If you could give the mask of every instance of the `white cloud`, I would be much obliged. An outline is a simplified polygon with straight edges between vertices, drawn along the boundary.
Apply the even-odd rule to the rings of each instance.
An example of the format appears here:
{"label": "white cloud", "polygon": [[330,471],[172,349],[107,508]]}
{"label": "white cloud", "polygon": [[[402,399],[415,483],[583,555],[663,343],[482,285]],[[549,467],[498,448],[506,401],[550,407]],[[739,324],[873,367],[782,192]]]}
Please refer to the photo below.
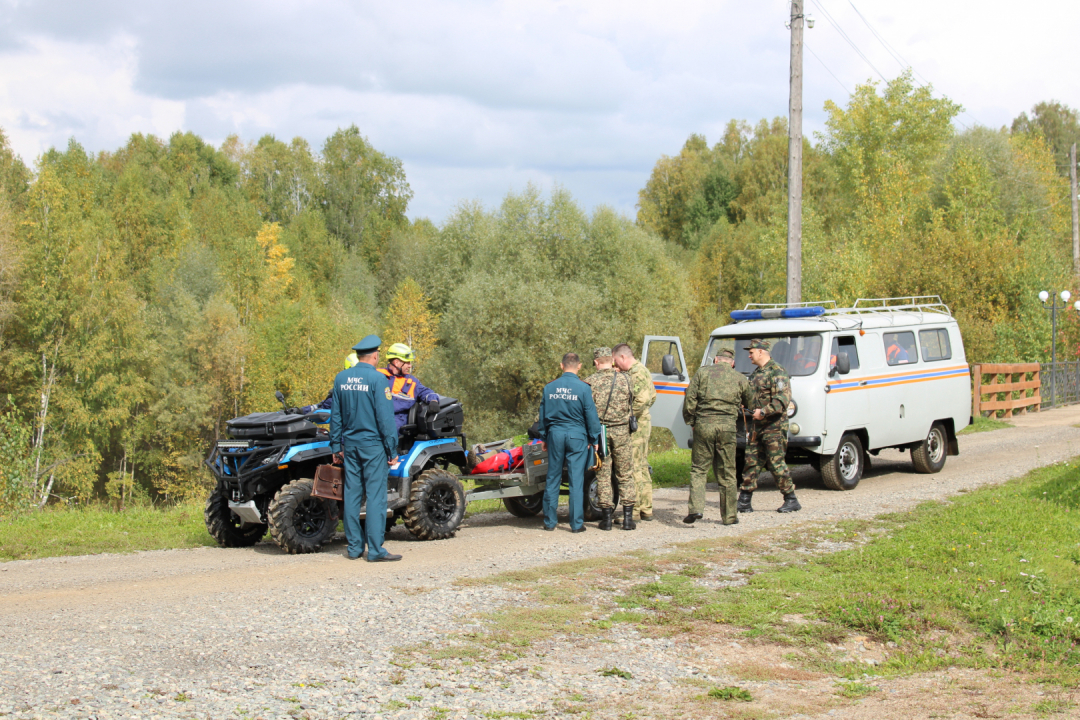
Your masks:
{"label": "white cloud", "polygon": [[[605,203],[632,214],[637,192],[660,153],[674,154],[692,131],[715,140],[729,118],[755,120],[787,114],[788,65],[787,3],[782,0],[649,2],[479,1],[387,3],[356,1],[162,3],[127,1],[77,3],[61,14],[52,3],[0,2],[0,123],[26,160],[73,136],[91,151],[115,149],[133,132],[169,133],[188,129],[217,144],[233,131],[250,141],[267,132],[286,140],[300,134],[317,148],[334,129],[354,123],[380,149],[403,159],[415,192],[411,214],[443,219],[459,200],[478,198],[493,206],[511,189],[561,183],[588,207]],[[1001,126],[1037,101],[1054,98],[1078,108],[1080,93],[1063,49],[1071,47],[1071,3],[1032,0],[1022,8],[994,0],[981,3],[854,0],[866,19],[918,73],[968,109],[960,122]],[[846,0],[807,0],[807,10],[818,22],[807,34],[809,51],[805,58],[805,134],[824,128],[824,100],[846,101],[846,92],[876,72],[840,37],[837,24],[886,78],[902,69]]]}
{"label": "white cloud", "polygon": [[51,147],[64,147],[71,137],[88,144],[88,150],[112,149],[123,144],[132,133],[140,132],[167,135],[185,125],[184,103],[139,94],[132,90],[137,65],[136,40],[127,36],[115,36],[107,44],[95,45],[67,42],[37,36],[23,38],[24,48],[18,52],[5,54],[0,85],[0,125],[8,135],[13,147],[29,162]]}

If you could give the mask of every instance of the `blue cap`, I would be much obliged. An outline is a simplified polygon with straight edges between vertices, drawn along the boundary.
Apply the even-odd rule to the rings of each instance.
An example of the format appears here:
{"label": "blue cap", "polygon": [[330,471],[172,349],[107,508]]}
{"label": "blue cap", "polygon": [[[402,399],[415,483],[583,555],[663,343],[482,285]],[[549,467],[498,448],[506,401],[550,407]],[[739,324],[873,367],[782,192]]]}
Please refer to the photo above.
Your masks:
{"label": "blue cap", "polygon": [[376,335],[372,334],[365,337],[351,348],[361,354],[365,354],[370,353],[378,349],[381,345],[381,339]]}

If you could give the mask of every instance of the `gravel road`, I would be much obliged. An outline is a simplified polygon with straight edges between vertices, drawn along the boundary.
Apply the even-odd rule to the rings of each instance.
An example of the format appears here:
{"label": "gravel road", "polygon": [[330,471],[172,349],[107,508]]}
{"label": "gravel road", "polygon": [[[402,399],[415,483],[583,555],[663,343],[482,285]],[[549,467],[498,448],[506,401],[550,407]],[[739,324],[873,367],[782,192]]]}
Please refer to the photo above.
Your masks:
{"label": "gravel road", "polygon": [[[687,489],[662,489],[655,492],[656,521],[639,524],[639,530],[571,534],[564,523],[556,533],[543,533],[539,518],[521,520],[502,512],[469,517],[455,539],[417,543],[399,526],[388,536],[387,549],[405,555],[402,563],[373,565],[346,559],[340,539],[316,555],[288,556],[267,542],[250,549],[204,549],[14,561],[0,565],[0,717],[148,718],[369,717],[486,718],[512,717],[514,713],[562,714],[553,699],[580,691],[590,697],[614,699],[643,691],[660,692],[700,672],[670,640],[638,641],[632,628],[616,624],[603,645],[593,641],[579,651],[592,669],[621,657],[620,667],[633,664],[634,679],[585,677],[580,664],[555,660],[537,665],[447,662],[406,668],[393,664],[396,648],[428,643],[437,651],[478,621],[475,616],[523,601],[515,592],[497,587],[458,586],[456,579],[640,549],[657,550],[690,540],[722,537],[807,522],[869,517],[1022,475],[1029,470],[1080,455],[1080,408],[1044,412],[1016,427],[961,437],[961,453],[938,475],[915,475],[906,454],[884,451],[855,491],[841,493],[826,491],[815,473],[803,467],[794,473],[804,511],[792,517],[768,511],[780,505],[780,494],[767,484],[755,496],[755,511],[735,526],[721,526],[712,491],[705,520],[685,527]],[[629,647],[637,661],[625,659]]]}

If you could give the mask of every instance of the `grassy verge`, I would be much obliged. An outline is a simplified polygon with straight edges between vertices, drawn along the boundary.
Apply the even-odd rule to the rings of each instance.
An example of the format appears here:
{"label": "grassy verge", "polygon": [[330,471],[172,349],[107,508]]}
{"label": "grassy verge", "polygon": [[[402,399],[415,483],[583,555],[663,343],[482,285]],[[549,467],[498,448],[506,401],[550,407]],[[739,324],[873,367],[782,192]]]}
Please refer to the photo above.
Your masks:
{"label": "grassy verge", "polygon": [[[1080,682],[1080,489],[1080,471],[1076,461],[1038,470],[1022,479],[942,503],[927,504],[912,512],[883,517],[860,529],[853,525],[839,532],[850,542],[869,532],[876,537],[858,547],[804,563],[781,557],[753,576],[745,586],[716,593],[700,587],[685,574],[667,572],[622,594],[617,603],[626,611],[644,612],[642,623],[698,622],[731,624],[748,628],[748,634],[813,650],[852,631],[895,646],[877,672],[898,673],[954,665],[1024,670],[1064,683]],[[862,663],[827,661],[824,654],[814,656],[831,672],[858,678],[866,670]],[[809,620],[792,625],[790,617]]]}
{"label": "grassy verge", "polygon": [[974,418],[974,423],[959,431],[959,435],[971,434],[1000,429],[1014,427],[1009,423],[993,418],[979,416]]}
{"label": "grassy verge", "polygon": [[144,550],[186,548],[215,545],[204,524],[202,503],[188,503],[168,508],[136,507],[119,512],[103,507],[46,509],[0,524],[0,560],[30,559],[109,552],[131,552]]}
{"label": "grassy verge", "polygon": [[[522,652],[530,643],[555,635],[590,637],[618,623],[634,623],[644,635],[706,637],[715,632],[740,634],[745,641],[779,645],[786,658],[807,670],[859,681],[870,668],[839,645],[854,636],[880,645],[882,652],[873,674],[900,675],[953,666],[1018,671],[1044,681],[1070,685],[1080,684],[1080,465],[1075,461],[1033,471],[1025,478],[905,512],[862,521],[794,528],[781,534],[763,532],[718,541],[698,541],[661,554],[641,552],[520,571],[468,583],[500,583],[528,594],[531,601],[489,617],[490,629],[467,638],[484,656]],[[864,690],[848,683],[844,697]]]}

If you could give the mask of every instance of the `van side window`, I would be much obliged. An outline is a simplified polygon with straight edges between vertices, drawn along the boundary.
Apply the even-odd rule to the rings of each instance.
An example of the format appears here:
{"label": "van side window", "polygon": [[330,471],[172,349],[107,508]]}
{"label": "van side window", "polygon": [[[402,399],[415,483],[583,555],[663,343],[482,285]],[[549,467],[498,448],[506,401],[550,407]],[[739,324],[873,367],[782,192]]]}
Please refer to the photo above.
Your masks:
{"label": "van side window", "polygon": [[852,370],[859,368],[859,361],[857,349],[854,336],[844,336],[842,337],[834,337],[832,341],[832,347],[830,355],[830,368],[835,367],[837,358],[840,353],[846,353]]}
{"label": "van side window", "polygon": [[944,329],[919,330],[919,339],[922,350],[922,360],[925,362],[931,361],[946,360],[951,358],[951,348],[948,335],[948,331]]}
{"label": "van side window", "polygon": [[914,363],[918,361],[918,355],[915,342],[914,332],[906,331],[907,332],[884,333],[883,338],[886,354],[887,364],[891,366],[903,364]]}

